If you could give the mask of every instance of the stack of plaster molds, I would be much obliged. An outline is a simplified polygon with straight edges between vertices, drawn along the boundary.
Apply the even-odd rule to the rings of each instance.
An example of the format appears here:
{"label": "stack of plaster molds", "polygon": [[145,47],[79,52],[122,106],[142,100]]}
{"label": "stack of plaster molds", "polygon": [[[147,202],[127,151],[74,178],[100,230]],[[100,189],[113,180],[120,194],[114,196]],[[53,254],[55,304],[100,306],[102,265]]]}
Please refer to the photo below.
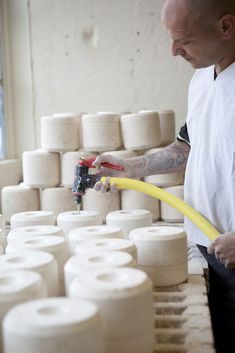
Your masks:
{"label": "stack of plaster molds", "polygon": [[65,289],[68,296],[69,292],[69,288],[73,281],[79,273],[83,270],[89,269],[90,270],[94,270],[106,268],[127,267],[136,268],[136,262],[133,257],[129,253],[121,251],[115,251],[107,252],[109,251],[101,253],[99,252],[93,252],[76,255],[69,258],[64,267],[65,285]]}
{"label": "stack of plaster molds", "polygon": [[47,288],[47,296],[52,297],[59,296],[59,282],[58,265],[53,255],[47,252],[37,251],[29,251],[25,252],[18,252],[10,254],[5,254],[2,256],[0,256],[0,273],[10,272],[17,270],[32,271],[38,273],[44,280],[46,284]]}
{"label": "stack of plaster molds", "polygon": [[62,229],[64,233],[67,239],[69,234],[73,229],[77,229],[82,227],[91,226],[95,225],[98,226],[102,224],[102,220],[100,215],[98,212],[94,211],[87,211],[81,210],[83,211],[64,212],[59,214],[57,218],[57,225]]}
{"label": "stack of plaster molds", "polygon": [[[29,187],[27,196],[25,190],[16,188],[4,190],[3,199],[3,209],[7,216],[6,219],[8,223],[11,215],[18,212],[41,210],[52,211],[56,214],[75,209],[73,202],[73,197],[69,198],[72,185],[75,165],[79,158],[94,156],[98,153],[107,153],[115,155],[120,158],[130,158],[136,156],[138,152],[129,149],[143,150],[172,142],[170,137],[162,139],[161,135],[164,135],[164,125],[175,134],[174,119],[174,114],[170,112],[160,113],[156,111],[145,111],[134,114],[122,114],[110,112],[100,112],[96,114],[72,113],[58,113],[51,116],[45,116],[41,118],[41,150],[23,152],[23,179],[25,187]],[[96,210],[100,212],[104,221],[108,212],[121,209],[120,194],[114,195],[110,193],[106,195],[89,191],[85,198],[82,206],[84,210]],[[136,207],[142,208],[147,203],[155,221],[159,218],[157,201],[154,202],[143,195],[136,194],[134,198],[138,200]],[[9,197],[17,199],[14,204],[8,201]],[[21,207],[16,201],[21,198],[24,202]],[[40,188],[40,201],[35,199]],[[122,148],[124,139],[124,149]],[[91,173],[96,171],[91,169]],[[22,199],[23,191],[25,195]]]}
{"label": "stack of plaster molds", "polygon": [[13,254],[23,252],[32,251],[42,251],[51,253],[57,261],[58,267],[59,278],[60,294],[64,294],[64,271],[63,269],[65,264],[69,257],[69,253],[68,244],[66,240],[62,237],[58,236],[35,236],[35,237],[16,239],[8,244],[6,248],[6,254]]}
{"label": "stack of plaster molds", "polygon": [[69,245],[70,253],[73,254],[76,246],[80,241],[95,239],[123,238],[124,237],[123,233],[119,227],[104,225],[99,225],[101,226],[94,225],[96,226],[90,226],[72,229],[69,233],[68,236],[68,241]]}
{"label": "stack of plaster molds", "polygon": [[133,242],[127,239],[113,238],[101,238],[99,239],[92,239],[88,240],[80,241],[75,248],[75,254],[79,254],[77,255],[93,252],[98,252],[123,251],[128,253],[132,255],[135,260],[137,260],[137,249]]}

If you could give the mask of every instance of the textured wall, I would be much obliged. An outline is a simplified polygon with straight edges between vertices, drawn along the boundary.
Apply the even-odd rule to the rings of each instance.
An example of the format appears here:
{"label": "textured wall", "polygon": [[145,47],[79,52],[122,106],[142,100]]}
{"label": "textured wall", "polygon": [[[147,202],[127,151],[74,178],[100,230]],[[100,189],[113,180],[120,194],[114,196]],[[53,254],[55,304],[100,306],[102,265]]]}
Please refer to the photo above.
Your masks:
{"label": "textured wall", "polygon": [[[23,118],[25,122],[31,119],[29,126],[36,131],[34,139],[25,139],[25,128],[18,122],[16,144],[18,152],[39,146],[40,116],[62,111],[80,111],[95,112],[99,110],[134,111],[141,109],[174,109],[177,117],[177,129],[185,121],[187,107],[187,91],[189,82],[193,72],[190,66],[180,58],[172,58],[170,41],[161,25],[160,16],[163,0],[27,0],[8,0],[8,13],[11,30],[11,53],[19,58],[13,62],[13,84],[15,111],[15,118],[19,119]],[[27,83],[24,94],[19,97],[19,78],[17,72],[22,69],[26,70]],[[26,24],[22,25],[17,17],[17,11],[24,12]],[[15,35],[19,41],[22,37],[22,43],[27,42],[21,49],[14,39]],[[22,67],[24,60],[26,64]]]}

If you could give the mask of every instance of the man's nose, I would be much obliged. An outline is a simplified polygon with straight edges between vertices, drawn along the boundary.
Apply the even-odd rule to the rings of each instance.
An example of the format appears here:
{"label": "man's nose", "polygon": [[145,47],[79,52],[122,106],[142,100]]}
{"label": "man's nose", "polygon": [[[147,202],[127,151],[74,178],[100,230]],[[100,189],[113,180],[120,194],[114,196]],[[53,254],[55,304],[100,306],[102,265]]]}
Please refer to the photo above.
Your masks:
{"label": "man's nose", "polygon": [[182,46],[179,42],[173,41],[172,44],[172,54],[173,56],[182,55],[186,52],[185,51],[182,47]]}

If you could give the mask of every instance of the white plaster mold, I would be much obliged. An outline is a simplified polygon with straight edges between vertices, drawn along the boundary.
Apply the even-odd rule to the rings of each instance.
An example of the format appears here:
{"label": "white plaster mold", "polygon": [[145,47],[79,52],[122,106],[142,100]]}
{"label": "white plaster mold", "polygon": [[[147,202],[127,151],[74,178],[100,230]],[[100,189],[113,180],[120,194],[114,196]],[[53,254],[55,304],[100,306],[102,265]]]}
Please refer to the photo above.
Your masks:
{"label": "white plaster mold", "polygon": [[150,277],[152,279],[155,286],[172,286],[180,283],[186,281],[188,274],[187,264],[188,260],[187,253],[187,241],[186,234],[181,227],[177,227],[155,226],[135,229],[130,233],[130,240],[136,245],[138,256],[137,261],[138,267],[145,271]]}
{"label": "white plaster mold", "polygon": [[83,149],[94,152],[98,151],[99,152],[114,150],[118,149],[121,145],[120,120],[120,116],[117,114],[110,114],[103,113],[99,114],[86,114],[82,116],[82,123],[83,145]]}
{"label": "white plaster mold", "polygon": [[32,187],[36,188],[40,188],[53,187],[60,185],[60,157],[59,153],[51,153],[46,151],[40,150],[34,151],[27,151],[23,152],[23,179],[25,184]]}
{"label": "white plaster mold", "polygon": [[[71,353],[83,352],[86,353],[104,353],[100,319],[97,307],[92,302],[71,298],[51,298],[47,299],[32,301],[15,307],[6,317],[3,324],[4,348],[4,353],[12,353],[18,351],[26,353],[32,353],[33,346],[33,353],[39,353],[44,352],[57,353],[62,350]],[[21,318],[20,323],[20,330],[19,327],[19,318]]]}
{"label": "white plaster mold", "polygon": [[34,226],[28,226],[24,227],[14,228],[10,230],[7,236],[7,241],[8,243],[17,239],[27,238],[37,236],[46,236],[51,235],[64,237],[64,233],[61,228],[57,226],[46,225],[42,225],[36,226],[38,225]]}
{"label": "white plaster mold", "polygon": [[56,218],[60,213],[65,212],[73,211],[77,210],[77,208],[75,204],[71,189],[69,188],[59,187],[55,187],[57,188],[48,188],[41,190],[40,197],[41,210],[44,210],[53,212],[55,217]]}
{"label": "white plaster mold", "polygon": [[100,215],[99,212],[95,211],[87,211],[83,210],[81,211],[63,212],[58,215],[57,220],[57,224],[64,232],[66,238],[67,238],[70,231],[76,228],[78,228],[88,226],[97,226],[102,224],[102,220]]}
{"label": "white plaster mold", "polygon": [[137,250],[135,245],[130,240],[124,239],[112,238],[108,238],[110,239],[93,239],[84,241],[80,241],[77,245],[75,249],[75,254],[82,254],[91,252],[116,251],[123,251],[131,254],[134,258],[135,259],[137,259]]}
{"label": "white plaster mold", "polygon": [[10,219],[10,224],[12,229],[15,228],[28,226],[41,225],[55,225],[55,221],[53,212],[49,211],[30,211],[28,212],[22,212],[13,214]]}
{"label": "white plaster mold", "polygon": [[79,122],[78,118],[64,114],[59,115],[47,116],[41,117],[41,148],[52,152],[73,151],[78,149],[80,145],[79,137],[80,133],[79,132]]}
{"label": "white plaster mold", "polygon": [[130,231],[136,228],[151,226],[152,224],[152,216],[150,212],[150,211],[142,209],[124,209],[122,210],[115,211],[113,212],[109,212],[106,218],[106,221],[107,225],[120,227],[123,232],[125,237],[128,238]]}
{"label": "white plaster mold", "polygon": [[160,123],[158,113],[137,113],[135,114],[129,114],[121,116],[121,126],[124,144],[126,149],[134,150],[149,149],[147,148],[157,147],[161,145]]}
{"label": "white plaster mold", "polygon": [[152,353],[154,346],[154,319],[153,312],[152,283],[144,272],[136,269],[128,268],[113,268],[107,269],[88,270],[80,271],[80,273],[72,283],[69,289],[70,296],[94,301],[99,309],[102,320],[105,344],[105,352],[120,352],[119,349],[122,348],[121,352],[126,353]]}
{"label": "white plaster mold", "polygon": [[6,186],[2,189],[1,193],[2,203],[2,212],[8,224],[12,215],[16,213],[30,211],[38,211],[40,208],[40,204],[39,189],[33,189],[24,185],[19,184],[21,185]]}

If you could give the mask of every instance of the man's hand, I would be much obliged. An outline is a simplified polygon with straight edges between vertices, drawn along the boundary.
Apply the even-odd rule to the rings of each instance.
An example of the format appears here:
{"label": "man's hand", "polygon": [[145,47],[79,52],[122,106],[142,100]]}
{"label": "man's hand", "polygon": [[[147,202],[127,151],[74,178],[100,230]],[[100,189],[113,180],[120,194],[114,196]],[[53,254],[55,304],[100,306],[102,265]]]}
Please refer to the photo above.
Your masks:
{"label": "man's hand", "polygon": [[[115,157],[111,155],[99,155],[93,163],[94,166],[100,166],[100,170],[97,173],[98,175],[103,176],[108,176],[105,183],[103,183],[99,181],[95,184],[94,189],[97,191],[108,192],[106,191],[116,192],[117,190],[115,184],[110,184],[110,178],[111,176],[116,177],[127,177],[132,173],[128,170],[130,169],[128,163],[124,160]],[[119,171],[114,169],[102,167],[100,164],[104,162],[109,163],[123,167],[123,171]]]}
{"label": "man's hand", "polygon": [[211,243],[207,250],[209,254],[214,254],[217,260],[218,260],[227,267],[230,266],[235,265],[235,232],[231,232],[220,235],[215,241]]}

